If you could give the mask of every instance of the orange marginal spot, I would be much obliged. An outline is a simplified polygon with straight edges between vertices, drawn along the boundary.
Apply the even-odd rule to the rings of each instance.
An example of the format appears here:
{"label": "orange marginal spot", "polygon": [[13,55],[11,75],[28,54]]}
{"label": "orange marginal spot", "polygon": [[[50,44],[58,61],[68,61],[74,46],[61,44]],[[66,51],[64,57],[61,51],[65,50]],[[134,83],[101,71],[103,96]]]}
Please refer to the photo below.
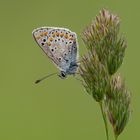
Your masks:
{"label": "orange marginal spot", "polygon": [[36,39],[38,40],[42,37],[39,36],[37,36]]}
{"label": "orange marginal spot", "polygon": [[74,40],[74,38],[72,37],[69,38],[70,40]]}
{"label": "orange marginal spot", "polygon": [[48,34],[48,32],[44,32],[44,35],[47,36]]}
{"label": "orange marginal spot", "polygon": [[50,42],[47,43],[49,47],[50,45],[51,47],[51,43]]}
{"label": "orange marginal spot", "polygon": [[50,36],[49,41],[53,41],[53,38],[51,37]]}
{"label": "orange marginal spot", "polygon": [[56,32],[56,36],[59,36],[59,34],[60,33]]}
{"label": "orange marginal spot", "polygon": [[60,37],[63,37],[64,35],[64,33],[62,33],[61,32]]}
{"label": "orange marginal spot", "polygon": [[52,37],[55,37],[55,33],[54,34],[53,32]]}
{"label": "orange marginal spot", "polygon": [[64,36],[67,40],[68,36],[66,33]]}

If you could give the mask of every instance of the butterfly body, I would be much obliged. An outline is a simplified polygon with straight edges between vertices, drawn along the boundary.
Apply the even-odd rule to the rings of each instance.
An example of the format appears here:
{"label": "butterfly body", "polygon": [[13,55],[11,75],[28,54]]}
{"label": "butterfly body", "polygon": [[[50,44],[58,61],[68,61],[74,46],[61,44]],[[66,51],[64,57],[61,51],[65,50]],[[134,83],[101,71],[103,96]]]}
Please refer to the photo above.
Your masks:
{"label": "butterfly body", "polygon": [[58,68],[60,71],[60,75],[59,75],[62,79],[66,78],[67,75],[75,74],[77,70],[78,66],[77,62],[78,60],[78,45],[76,33],[73,32],[68,29],[63,28],[51,27],[40,27],[42,28],[38,28],[33,31],[33,36],[35,40],[40,47],[45,53],[53,62]]}

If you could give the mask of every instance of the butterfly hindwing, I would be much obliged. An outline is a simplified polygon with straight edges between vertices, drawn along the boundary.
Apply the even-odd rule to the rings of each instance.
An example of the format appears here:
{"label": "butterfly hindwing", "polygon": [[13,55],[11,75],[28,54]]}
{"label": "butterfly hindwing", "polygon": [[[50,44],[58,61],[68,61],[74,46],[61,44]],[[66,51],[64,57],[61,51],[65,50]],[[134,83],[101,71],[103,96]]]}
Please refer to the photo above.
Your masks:
{"label": "butterfly hindwing", "polygon": [[76,62],[77,60],[77,49],[78,45],[77,42],[77,38],[76,33],[70,31],[70,30],[62,28],[50,27],[44,27],[33,30],[33,34],[34,38],[38,44],[41,48],[47,55],[57,66],[61,71],[67,71],[69,68],[72,62]]}

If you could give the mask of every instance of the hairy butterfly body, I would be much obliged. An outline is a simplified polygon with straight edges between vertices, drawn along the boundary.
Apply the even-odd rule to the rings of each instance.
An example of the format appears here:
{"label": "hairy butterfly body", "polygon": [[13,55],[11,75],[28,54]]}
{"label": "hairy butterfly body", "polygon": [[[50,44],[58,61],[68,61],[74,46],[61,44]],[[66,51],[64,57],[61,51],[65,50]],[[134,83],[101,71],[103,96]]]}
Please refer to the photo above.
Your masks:
{"label": "hairy butterfly body", "polygon": [[78,66],[77,62],[78,60],[78,46],[77,37],[76,33],[73,32],[68,29],[63,28],[51,27],[42,27],[34,30],[32,33],[35,40],[40,47],[45,53],[53,62],[59,69],[60,71],[60,75],[58,75],[62,78],[66,78],[67,75],[75,74],[77,70]]}

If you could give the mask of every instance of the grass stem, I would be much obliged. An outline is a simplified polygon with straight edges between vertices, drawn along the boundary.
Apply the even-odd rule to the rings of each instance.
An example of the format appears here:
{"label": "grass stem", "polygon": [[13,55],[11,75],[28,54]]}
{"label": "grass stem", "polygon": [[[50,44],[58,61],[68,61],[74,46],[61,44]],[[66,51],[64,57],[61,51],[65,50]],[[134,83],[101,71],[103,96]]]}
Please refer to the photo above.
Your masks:
{"label": "grass stem", "polygon": [[118,134],[117,136],[114,132],[115,140],[119,139],[118,138]]}
{"label": "grass stem", "polygon": [[[106,133],[107,140],[109,140],[108,127],[107,121],[106,114],[104,110],[102,101],[100,102],[99,103],[102,115],[104,121]],[[117,139],[116,138],[116,140],[117,140]]]}

